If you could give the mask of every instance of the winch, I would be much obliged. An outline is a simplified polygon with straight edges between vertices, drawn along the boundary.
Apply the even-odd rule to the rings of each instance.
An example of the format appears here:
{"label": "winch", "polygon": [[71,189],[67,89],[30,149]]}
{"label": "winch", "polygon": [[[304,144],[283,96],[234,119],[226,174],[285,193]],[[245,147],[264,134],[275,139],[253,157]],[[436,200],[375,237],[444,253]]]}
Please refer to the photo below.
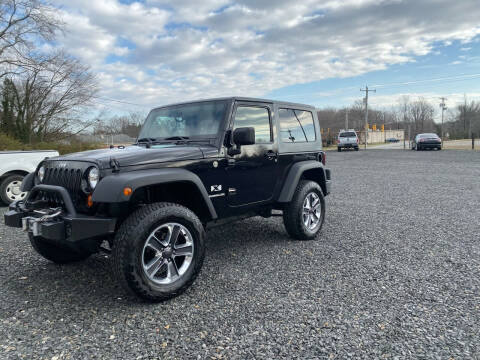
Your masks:
{"label": "winch", "polygon": [[32,211],[36,214],[42,215],[39,217],[29,216],[22,218],[22,227],[24,231],[31,231],[34,236],[41,236],[41,230],[38,224],[42,223],[55,220],[55,218],[61,215],[63,211],[62,208],[50,208],[48,209],[36,210]]}

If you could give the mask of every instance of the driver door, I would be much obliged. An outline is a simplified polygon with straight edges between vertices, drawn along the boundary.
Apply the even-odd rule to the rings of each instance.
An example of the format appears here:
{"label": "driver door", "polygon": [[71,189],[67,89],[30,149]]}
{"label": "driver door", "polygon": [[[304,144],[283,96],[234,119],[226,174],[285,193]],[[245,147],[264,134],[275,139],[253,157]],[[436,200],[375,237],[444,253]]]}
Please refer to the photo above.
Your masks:
{"label": "driver door", "polygon": [[235,105],[233,115],[233,130],[242,127],[253,127],[255,131],[255,145],[242,145],[240,154],[229,157],[229,165],[227,168],[227,181],[228,185],[227,200],[228,207],[236,207],[256,203],[267,202],[272,199],[274,190],[278,177],[278,151],[274,139],[274,132],[272,126],[272,119],[273,109],[271,104],[261,103],[237,102]]}

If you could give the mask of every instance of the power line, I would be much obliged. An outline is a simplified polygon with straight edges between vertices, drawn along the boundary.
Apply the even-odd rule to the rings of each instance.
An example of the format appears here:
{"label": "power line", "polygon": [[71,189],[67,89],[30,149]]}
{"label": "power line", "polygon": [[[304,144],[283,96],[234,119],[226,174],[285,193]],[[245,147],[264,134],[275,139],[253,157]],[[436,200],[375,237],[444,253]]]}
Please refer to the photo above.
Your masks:
{"label": "power line", "polygon": [[110,101],[119,103],[129,105],[141,107],[146,108],[150,108],[144,105],[133,103],[121,100],[114,99],[105,97],[95,96],[91,96],[94,98],[102,100]]}
{"label": "power line", "polygon": [[379,84],[373,85],[377,87],[397,86],[401,86],[418,84],[426,82],[433,82],[445,80],[468,80],[475,79],[480,77],[480,73],[475,73],[477,74],[466,74],[444,77],[434,78],[417,80],[402,82],[391,83]]}
{"label": "power line", "polygon": [[[453,82],[462,81],[474,80],[480,78],[480,72],[475,74],[470,74],[456,75],[448,77],[444,77],[425,79],[411,81],[401,82],[396,82],[379,84],[373,85],[376,87],[385,87],[392,86],[390,87],[401,86],[409,86],[421,85],[427,82],[440,82],[440,84],[444,84]],[[324,97],[335,96],[342,93],[346,93],[350,90],[353,90],[357,87],[353,86],[338,88],[331,91],[331,95],[328,95]]]}
{"label": "power line", "polygon": [[[128,110],[126,110],[126,107],[122,107],[114,105],[113,105],[110,103],[105,103],[100,101],[96,99],[93,99],[93,102],[98,105],[101,105],[102,107],[111,109],[111,108],[125,112],[128,112]],[[138,110],[136,111],[140,111],[142,110]]]}

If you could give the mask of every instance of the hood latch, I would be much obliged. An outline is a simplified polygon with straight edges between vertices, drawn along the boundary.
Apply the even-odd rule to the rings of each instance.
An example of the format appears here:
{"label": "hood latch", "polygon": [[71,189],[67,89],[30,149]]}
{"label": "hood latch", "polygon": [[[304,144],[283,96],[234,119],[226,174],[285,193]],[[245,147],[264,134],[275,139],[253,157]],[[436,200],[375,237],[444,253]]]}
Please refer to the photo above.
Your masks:
{"label": "hood latch", "polygon": [[113,172],[119,172],[120,170],[120,165],[118,161],[114,158],[110,158],[110,165],[113,169]]}

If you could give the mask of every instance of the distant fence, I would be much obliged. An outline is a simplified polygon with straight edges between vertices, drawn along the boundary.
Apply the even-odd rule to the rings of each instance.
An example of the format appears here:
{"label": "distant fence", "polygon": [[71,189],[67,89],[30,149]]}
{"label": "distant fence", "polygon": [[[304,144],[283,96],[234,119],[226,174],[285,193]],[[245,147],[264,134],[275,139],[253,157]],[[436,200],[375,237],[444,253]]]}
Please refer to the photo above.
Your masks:
{"label": "distant fence", "polygon": [[[405,133],[403,129],[401,130],[393,130],[377,131],[373,131],[369,130],[367,133],[367,144],[378,143],[386,142],[387,139],[394,138],[400,141],[404,140]],[[359,139],[361,143],[365,144],[365,131],[362,131],[359,135]]]}
{"label": "distant fence", "polygon": [[[367,144],[379,143],[386,142],[387,139],[394,138],[400,141],[403,141],[405,137],[405,131],[402,129],[398,130],[384,130],[386,131],[376,130],[377,131],[370,130],[368,131],[367,140],[368,140]],[[323,146],[335,145],[338,137],[338,131],[330,131],[330,129],[322,129],[322,138]],[[359,138],[359,142],[364,145],[365,141],[365,131],[356,131]]]}

